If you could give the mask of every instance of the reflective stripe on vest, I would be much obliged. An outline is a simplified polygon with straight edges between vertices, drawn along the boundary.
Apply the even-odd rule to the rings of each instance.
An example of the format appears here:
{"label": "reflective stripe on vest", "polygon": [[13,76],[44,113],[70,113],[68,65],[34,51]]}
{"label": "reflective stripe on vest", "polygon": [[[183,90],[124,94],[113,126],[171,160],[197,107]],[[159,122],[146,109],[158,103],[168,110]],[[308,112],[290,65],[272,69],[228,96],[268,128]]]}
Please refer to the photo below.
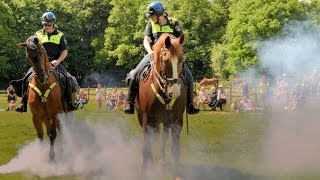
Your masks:
{"label": "reflective stripe on vest", "polygon": [[168,18],[170,23],[171,24],[164,25],[165,26],[161,26],[157,23],[153,23],[155,22],[151,21],[152,32],[153,34],[156,33],[173,33],[173,28],[171,26],[172,23],[173,25],[176,21],[176,19],[172,18]]}
{"label": "reflective stripe on vest", "polygon": [[54,35],[51,35],[49,40],[48,36],[49,37],[48,35],[43,33],[43,30],[39,30],[41,31],[36,32],[36,35],[39,39],[41,43],[48,43],[48,42],[56,44],[58,44],[59,46],[61,38],[63,34],[62,32],[58,31],[58,34]]}

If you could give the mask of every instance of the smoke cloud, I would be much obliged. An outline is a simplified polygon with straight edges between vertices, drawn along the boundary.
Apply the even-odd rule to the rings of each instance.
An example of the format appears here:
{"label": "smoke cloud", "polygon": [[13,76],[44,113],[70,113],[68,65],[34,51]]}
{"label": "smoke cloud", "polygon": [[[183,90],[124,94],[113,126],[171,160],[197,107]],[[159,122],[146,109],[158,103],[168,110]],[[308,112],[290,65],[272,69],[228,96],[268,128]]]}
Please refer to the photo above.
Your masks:
{"label": "smoke cloud", "polygon": [[[275,98],[272,101],[273,110],[269,120],[270,124],[264,135],[261,162],[259,162],[263,170],[269,171],[273,174],[281,174],[285,173],[290,174],[305,173],[319,169],[320,165],[320,157],[319,153],[320,147],[320,143],[317,139],[320,135],[320,130],[319,111],[317,107],[319,107],[319,92],[318,95],[313,95],[308,98],[304,107],[298,109],[294,112],[287,112],[283,111],[283,106],[277,106],[279,99]],[[262,65],[268,69],[271,76],[276,77],[283,74],[287,75],[289,84],[288,88],[289,94],[295,85],[303,86],[303,80],[306,76],[311,74],[314,69],[320,67],[320,31],[311,21],[304,22],[291,22],[285,26],[278,36],[263,43],[259,50],[258,56],[262,63]],[[270,87],[275,91],[277,86]]]}
{"label": "smoke cloud", "polygon": [[49,139],[42,141],[35,140],[29,143],[19,150],[18,155],[7,164],[0,166],[0,173],[6,173],[21,172],[32,175],[36,175],[41,177],[56,176],[65,176],[74,175],[82,177],[89,177],[93,179],[138,179],[141,163],[141,142],[124,135],[120,130],[120,123],[104,123],[103,121],[87,120],[77,120],[70,123],[70,119],[64,122],[62,132],[62,136],[58,136],[55,147],[56,158],[54,163],[49,161]]}

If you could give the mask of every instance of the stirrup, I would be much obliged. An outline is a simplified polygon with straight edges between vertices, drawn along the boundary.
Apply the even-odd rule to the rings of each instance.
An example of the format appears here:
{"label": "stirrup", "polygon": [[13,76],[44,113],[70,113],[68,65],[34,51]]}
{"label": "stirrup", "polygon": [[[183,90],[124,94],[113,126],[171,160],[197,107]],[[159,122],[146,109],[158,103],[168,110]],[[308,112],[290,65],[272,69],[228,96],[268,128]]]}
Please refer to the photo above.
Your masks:
{"label": "stirrup", "polygon": [[131,102],[127,102],[125,106],[124,113],[127,114],[134,114],[134,106]]}
{"label": "stirrup", "polygon": [[200,112],[200,109],[195,108],[193,104],[191,103],[190,103],[187,110],[188,112],[188,114],[196,114]]}
{"label": "stirrup", "polygon": [[77,110],[78,108],[78,104],[74,103],[71,101],[68,103],[68,109],[71,111]]}
{"label": "stirrup", "polygon": [[22,104],[21,106],[16,108],[15,111],[17,112],[24,113],[22,112],[27,112],[27,108]]}

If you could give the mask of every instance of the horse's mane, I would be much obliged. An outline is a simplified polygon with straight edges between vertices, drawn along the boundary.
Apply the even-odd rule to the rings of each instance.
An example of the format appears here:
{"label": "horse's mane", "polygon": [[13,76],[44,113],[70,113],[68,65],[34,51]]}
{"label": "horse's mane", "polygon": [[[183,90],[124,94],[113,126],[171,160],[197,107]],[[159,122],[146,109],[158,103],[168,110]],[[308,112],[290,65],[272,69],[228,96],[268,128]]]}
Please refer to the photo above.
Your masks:
{"label": "horse's mane", "polygon": [[171,54],[175,54],[178,58],[179,59],[183,59],[183,53],[182,46],[182,42],[180,42],[180,39],[171,34],[167,33],[163,33],[159,38],[155,44],[153,48],[154,58],[154,62],[157,64],[159,61],[162,48],[166,46],[165,45],[167,37],[170,37],[171,45],[170,47],[165,47],[168,48],[171,53]]}

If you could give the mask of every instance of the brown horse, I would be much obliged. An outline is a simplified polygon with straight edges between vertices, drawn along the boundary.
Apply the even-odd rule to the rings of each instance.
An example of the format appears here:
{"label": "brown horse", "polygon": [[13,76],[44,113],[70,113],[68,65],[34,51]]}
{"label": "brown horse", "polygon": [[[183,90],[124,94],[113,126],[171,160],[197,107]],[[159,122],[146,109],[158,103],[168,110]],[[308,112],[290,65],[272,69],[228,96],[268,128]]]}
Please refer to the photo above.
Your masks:
{"label": "brown horse", "polygon": [[200,81],[199,86],[202,86],[213,85],[217,88],[218,87],[219,79],[215,77],[211,78],[207,78],[205,77]]}
{"label": "brown horse", "polygon": [[172,148],[173,166],[176,178],[176,179],[180,179],[181,175],[179,171],[180,145],[180,135],[183,124],[183,115],[186,105],[186,91],[183,76],[183,55],[182,44],[184,40],[183,36],[177,38],[172,35],[166,33],[161,35],[159,39],[154,46],[152,59],[151,62],[151,70],[148,76],[139,82],[139,92],[135,102],[135,106],[137,110],[139,122],[143,129],[144,135],[144,140],[142,153],[143,157],[143,171],[153,163],[151,145],[154,139],[153,135],[158,135],[160,122],[163,126],[161,156],[159,162],[165,162],[165,149],[167,140],[169,136],[169,129],[171,129],[172,139]]}
{"label": "brown horse", "polygon": [[56,130],[59,124],[59,120],[57,116],[59,113],[63,112],[64,108],[61,99],[61,89],[59,83],[56,79],[50,62],[49,63],[48,57],[44,48],[37,37],[33,36],[28,38],[26,42],[17,44],[25,48],[26,52],[26,56],[33,68],[32,78],[29,84],[28,102],[31,110],[33,123],[37,133],[39,139],[43,141],[43,137],[44,133],[43,130],[42,123],[44,123],[50,140],[50,150],[49,154],[50,160],[54,160],[55,154],[54,149],[54,145],[57,133]]}

